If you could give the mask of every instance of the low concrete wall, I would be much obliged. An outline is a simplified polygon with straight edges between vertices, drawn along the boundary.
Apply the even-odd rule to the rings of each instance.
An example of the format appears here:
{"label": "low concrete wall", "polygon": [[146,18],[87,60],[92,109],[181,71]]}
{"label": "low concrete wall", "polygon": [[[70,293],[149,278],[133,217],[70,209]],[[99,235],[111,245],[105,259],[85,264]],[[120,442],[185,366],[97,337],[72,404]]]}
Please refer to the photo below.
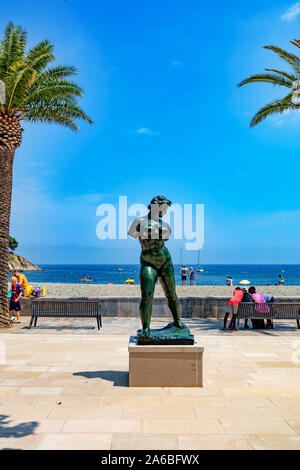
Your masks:
{"label": "low concrete wall", "polygon": [[[218,318],[223,317],[230,297],[179,297],[182,318],[205,318],[209,317]],[[139,316],[139,309],[140,297],[99,297],[95,298],[89,297],[69,297],[62,300],[86,299],[95,300],[99,300],[101,307],[101,313],[103,317],[134,317]],[[165,297],[155,297],[153,300],[153,317],[161,317],[172,318]],[[21,315],[31,315],[31,306],[32,298],[22,298],[21,301],[22,308]],[[300,297],[276,297],[275,303],[300,303]],[[56,300],[47,297],[46,300]]]}

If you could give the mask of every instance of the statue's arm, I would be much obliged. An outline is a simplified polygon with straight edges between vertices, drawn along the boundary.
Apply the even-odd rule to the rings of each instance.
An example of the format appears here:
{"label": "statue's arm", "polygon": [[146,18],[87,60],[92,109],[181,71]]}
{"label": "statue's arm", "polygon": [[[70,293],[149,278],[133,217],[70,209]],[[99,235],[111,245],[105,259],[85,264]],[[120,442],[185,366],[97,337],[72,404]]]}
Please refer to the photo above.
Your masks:
{"label": "statue's arm", "polygon": [[128,231],[128,234],[130,237],[135,239],[138,238],[140,229],[140,220],[141,219],[137,218],[131,224]]}

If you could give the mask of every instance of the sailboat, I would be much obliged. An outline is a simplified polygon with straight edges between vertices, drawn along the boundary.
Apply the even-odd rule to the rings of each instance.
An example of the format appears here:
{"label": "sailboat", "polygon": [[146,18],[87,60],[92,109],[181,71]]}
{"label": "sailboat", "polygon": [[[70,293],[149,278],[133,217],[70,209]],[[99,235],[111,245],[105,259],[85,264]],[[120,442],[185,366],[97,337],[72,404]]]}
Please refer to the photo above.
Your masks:
{"label": "sailboat", "polygon": [[204,272],[204,270],[205,269],[201,268],[200,263],[200,248],[198,251],[198,260],[197,264],[198,264],[197,268],[197,272]]}

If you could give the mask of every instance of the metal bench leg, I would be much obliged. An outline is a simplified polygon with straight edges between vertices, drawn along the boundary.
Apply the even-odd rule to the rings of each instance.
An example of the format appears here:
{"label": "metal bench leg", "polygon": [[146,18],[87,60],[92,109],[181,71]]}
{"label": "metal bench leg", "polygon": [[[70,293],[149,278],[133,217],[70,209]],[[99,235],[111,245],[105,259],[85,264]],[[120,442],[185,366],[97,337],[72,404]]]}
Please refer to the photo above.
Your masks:
{"label": "metal bench leg", "polygon": [[97,315],[97,320],[98,330],[100,330],[100,322],[99,315]]}
{"label": "metal bench leg", "polygon": [[239,330],[240,323],[240,319],[238,316],[237,321],[237,330]]}
{"label": "metal bench leg", "polygon": [[101,314],[99,314],[100,326],[102,329],[102,319]]}
{"label": "metal bench leg", "polygon": [[297,322],[298,329],[300,329],[300,321],[298,317]]}
{"label": "metal bench leg", "polygon": [[35,317],[34,326],[35,328],[37,324],[37,320],[38,316],[36,315]]}
{"label": "metal bench leg", "polygon": [[33,324],[34,319],[34,315],[32,315],[31,318],[29,326],[29,329],[31,329]]}

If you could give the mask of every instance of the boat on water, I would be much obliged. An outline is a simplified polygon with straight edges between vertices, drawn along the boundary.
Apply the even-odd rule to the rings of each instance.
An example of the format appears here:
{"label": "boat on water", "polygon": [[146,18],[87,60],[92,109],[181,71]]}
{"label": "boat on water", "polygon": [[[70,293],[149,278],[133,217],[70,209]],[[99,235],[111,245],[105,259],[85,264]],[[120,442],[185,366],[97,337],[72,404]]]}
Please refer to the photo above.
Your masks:
{"label": "boat on water", "polygon": [[120,266],[118,269],[119,272],[122,272],[123,270],[122,266],[121,268]]}
{"label": "boat on water", "polygon": [[200,265],[200,248],[198,251],[198,260],[197,264],[198,264],[196,271],[199,272],[204,272],[204,270]]}

